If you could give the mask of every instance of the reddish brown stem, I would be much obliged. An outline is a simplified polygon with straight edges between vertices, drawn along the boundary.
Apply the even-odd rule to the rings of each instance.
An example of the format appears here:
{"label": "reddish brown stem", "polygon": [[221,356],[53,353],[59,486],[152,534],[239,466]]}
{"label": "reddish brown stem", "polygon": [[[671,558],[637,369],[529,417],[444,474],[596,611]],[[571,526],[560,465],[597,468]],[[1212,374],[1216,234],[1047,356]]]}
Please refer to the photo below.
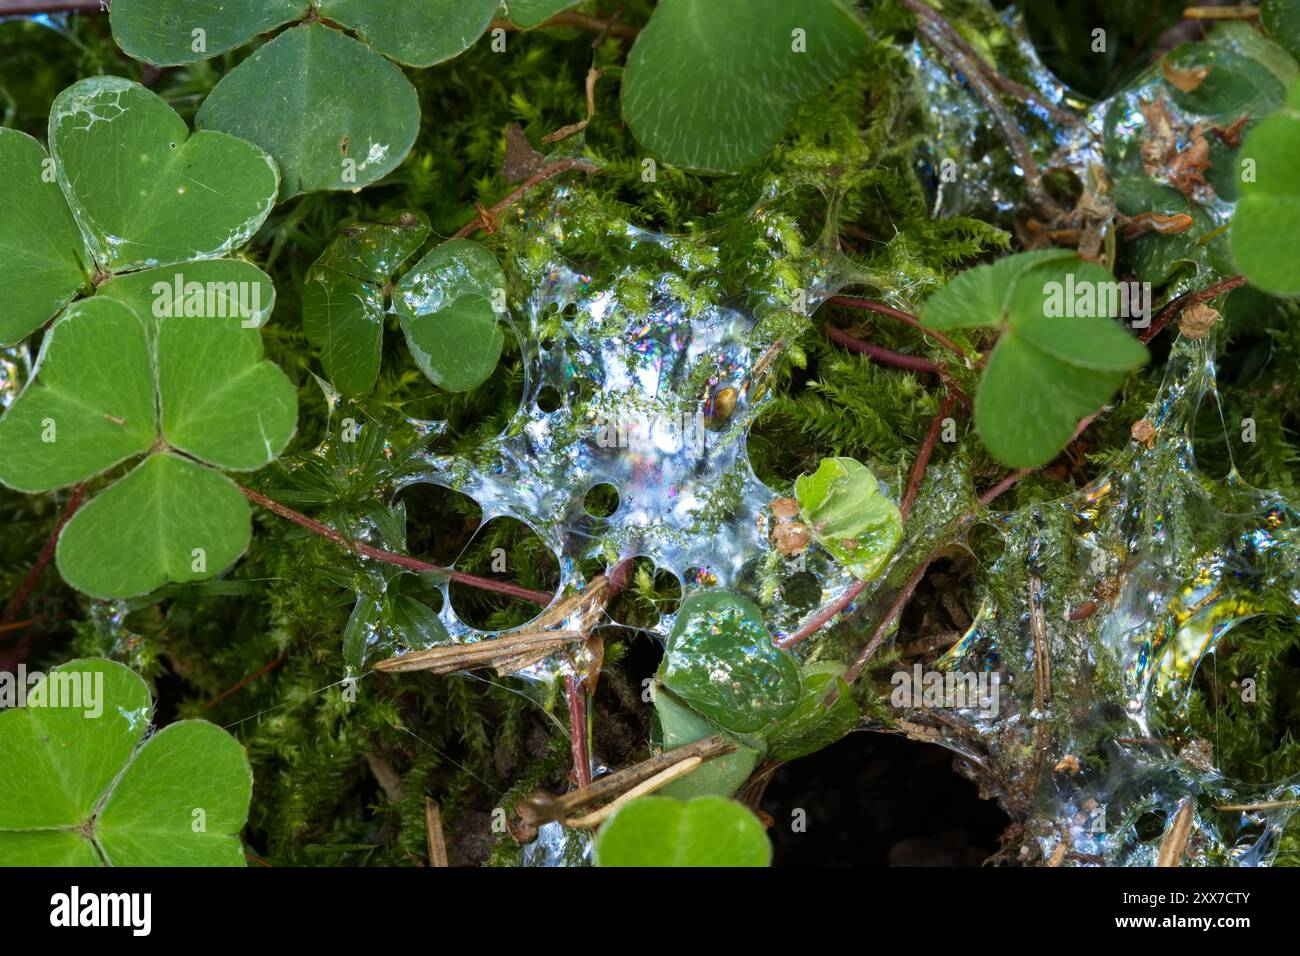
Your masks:
{"label": "reddish brown stem", "polygon": [[204,709],[209,709],[238,692],[262,676],[278,667],[288,659],[287,651],[265,665],[256,672],[248,676],[210,700],[204,705]]}
{"label": "reddish brown stem", "polygon": [[581,789],[591,785],[591,772],[587,741],[587,695],[585,683],[578,681],[572,676],[566,676],[566,693],[568,700],[571,730],[571,747],[576,785]]}
{"label": "reddish brown stem", "polygon": [[95,13],[106,12],[105,5],[98,0],[0,0],[0,16],[46,14],[73,12]]}
{"label": "reddish brown stem", "polygon": [[945,420],[950,416],[957,402],[955,395],[950,390],[946,395],[931,424],[916,458],[900,508],[900,512],[904,520],[908,517],[916,499],[929,463],[943,428]]}
{"label": "reddish brown stem", "polygon": [[249,500],[270,511],[342,546],[370,558],[418,572],[430,572],[446,576],[451,580],[473,587],[529,601],[543,606],[551,604],[554,595],[438,566],[409,556],[388,551],[351,539],[330,527],[250,489],[240,486],[240,490]]}
{"label": "reddish brown stem", "polygon": [[987,80],[1003,91],[1027,103],[1036,105],[1050,113],[1057,121],[1071,125],[1078,125],[1082,122],[1079,116],[1048,101],[1039,94],[1000,73],[983,59],[956,29],[940,14],[921,0],[901,0],[904,4],[916,14],[930,20],[940,32],[978,68]]}
{"label": "reddish brown stem", "polygon": [[1139,337],[1142,342],[1148,343],[1178,314],[1188,307],[1209,301],[1244,284],[1247,280],[1245,276],[1238,274],[1200,291],[1185,293],[1177,297],[1165,306],[1149,326]]}
{"label": "reddish brown stem", "polygon": [[941,371],[939,366],[925,358],[898,353],[863,341],[829,324],[824,327],[827,335],[834,341],[853,351],[866,355],[873,360],[883,364],[911,371],[929,373],[938,375]]}
{"label": "reddish brown stem", "polygon": [[548,165],[528,179],[487,211],[487,216],[482,211],[457,231],[452,238],[467,238],[479,229],[488,225],[487,219],[494,219],[514,204],[531,189],[543,182],[570,170],[576,169],[587,172],[597,172],[597,167],[589,161],[579,158],[565,158]]}
{"label": "reddish brown stem", "polygon": [[78,485],[73,488],[66,507],[40,552],[33,566],[0,617],[0,625],[7,625],[13,622],[30,597],[44,571],[54,556],[59,536],[66,525],[83,503],[85,490],[84,485]]}
{"label": "reddish brown stem", "polygon": [[[570,11],[556,14],[533,29],[573,26],[603,35],[614,35],[629,39],[636,39],[640,32],[637,28],[597,17]],[[507,19],[497,19],[492,22],[492,27],[513,30],[520,29]]]}
{"label": "reddish brown stem", "polygon": [[949,338],[941,332],[924,327],[916,317],[909,313],[886,305],[862,298],[845,296],[834,296],[827,300],[830,305],[873,312],[893,318],[903,322],[940,344],[958,358],[965,359],[962,350]]}

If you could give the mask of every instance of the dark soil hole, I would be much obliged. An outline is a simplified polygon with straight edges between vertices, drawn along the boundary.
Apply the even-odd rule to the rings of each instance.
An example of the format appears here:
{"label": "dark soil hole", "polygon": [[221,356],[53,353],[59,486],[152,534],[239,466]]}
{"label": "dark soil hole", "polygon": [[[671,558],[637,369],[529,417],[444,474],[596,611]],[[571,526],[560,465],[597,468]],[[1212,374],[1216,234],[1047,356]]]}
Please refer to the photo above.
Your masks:
{"label": "dark soil hole", "polygon": [[407,517],[407,552],[439,565],[447,565],[456,560],[482,522],[482,509],[474,499],[462,493],[440,485],[421,482],[402,488],[396,499],[405,505]]}
{"label": "dark soil hole", "polygon": [[823,750],[779,768],[768,788],[761,808],[776,821],[768,832],[774,844],[774,864],[788,866],[856,865],[861,866],[979,866],[996,851],[1009,819],[993,802],[980,799],[976,786],[953,770],[953,754],[937,746],[882,734],[857,732]]}

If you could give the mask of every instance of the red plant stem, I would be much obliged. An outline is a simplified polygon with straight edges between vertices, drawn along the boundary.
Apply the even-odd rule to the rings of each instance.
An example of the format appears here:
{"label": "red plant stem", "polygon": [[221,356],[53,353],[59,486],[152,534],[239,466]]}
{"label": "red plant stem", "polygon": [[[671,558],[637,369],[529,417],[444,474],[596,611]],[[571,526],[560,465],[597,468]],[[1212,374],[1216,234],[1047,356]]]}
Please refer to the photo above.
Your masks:
{"label": "red plant stem", "polygon": [[913,572],[909,577],[884,616],[879,622],[868,642],[859,653],[844,677],[846,683],[852,684],[871,658],[912,595],[938,551],[937,547]]}
{"label": "red plant stem", "polygon": [[[583,29],[603,35],[610,34],[629,39],[636,39],[640,31],[634,27],[617,23],[612,19],[608,21],[592,16],[570,11],[566,11],[553,16],[533,29],[570,26]],[[499,19],[492,22],[492,27],[513,30],[520,29],[507,19]]]}
{"label": "red plant stem", "polygon": [[[535,186],[567,171],[576,169],[588,172],[595,172],[599,169],[592,163],[582,158],[565,158],[548,165],[527,180],[488,210],[489,215],[494,218],[512,206],[525,194]],[[483,214],[479,213],[454,234],[453,238],[466,238],[487,225]]]}
{"label": "red plant stem", "polygon": [[215,697],[204,705],[204,710],[209,709],[236,693],[260,677],[283,664],[289,658],[287,651],[265,665],[253,674],[248,676]]}
{"label": "red plant stem", "polygon": [[431,572],[447,576],[451,580],[473,587],[529,601],[543,606],[550,605],[554,595],[438,566],[415,558],[378,548],[349,538],[332,528],[246,487],[239,486],[242,493],[251,501],[268,510],[348,549],[377,560],[418,572]]}
{"label": "red plant stem", "polygon": [[35,563],[3,613],[0,617],[0,625],[7,625],[13,622],[30,597],[43,573],[54,555],[60,533],[83,503],[85,491],[84,485],[79,484],[74,487],[64,511],[41,550]]}
{"label": "red plant stem", "polygon": [[[950,415],[957,400],[956,393],[949,391],[935,416],[919,451],[911,473],[900,511],[904,520],[909,515],[941,432],[944,420]],[[777,642],[777,646],[788,649],[815,633],[857,598],[867,586],[867,582],[857,581],[840,596],[825,606],[805,624],[789,636]]]}
{"label": "red plant stem", "polygon": [[1151,324],[1139,337],[1143,343],[1148,343],[1179,313],[1190,306],[1203,303],[1213,299],[1242,285],[1247,281],[1245,276],[1238,274],[1197,292],[1184,293],[1173,300],[1164,307]]}
{"label": "red plant stem", "polygon": [[100,0],[0,0],[0,16],[74,12],[96,13],[107,12]]}
{"label": "red plant stem", "polygon": [[956,397],[950,390],[946,395],[931,424],[916,458],[900,508],[900,512],[904,520],[909,516],[943,427],[945,421],[951,414],[957,402]]}
{"label": "red plant stem", "polygon": [[573,759],[575,780],[579,789],[591,786],[591,772],[587,741],[588,730],[587,709],[587,694],[585,683],[577,680],[569,674],[565,679],[571,728],[571,751]]}
{"label": "red plant stem", "polygon": [[879,363],[911,371],[935,374],[941,374],[939,366],[925,358],[898,353],[863,341],[829,324],[823,327],[827,335],[834,341],[852,351],[864,354]]}
{"label": "red plant stem", "polygon": [[949,338],[941,332],[924,327],[916,317],[909,313],[886,305],[862,298],[837,295],[829,298],[827,304],[848,308],[868,311],[894,318],[912,327],[941,345],[957,357],[964,359],[963,351]]}
{"label": "red plant stem", "polygon": [[962,51],[981,71],[988,80],[1005,92],[1024,101],[1038,106],[1047,111],[1060,122],[1072,125],[1079,125],[1082,121],[1077,115],[1046,100],[1042,96],[1005,76],[983,60],[958,31],[940,14],[920,0],[901,0],[904,4],[916,14],[930,19],[955,47]]}

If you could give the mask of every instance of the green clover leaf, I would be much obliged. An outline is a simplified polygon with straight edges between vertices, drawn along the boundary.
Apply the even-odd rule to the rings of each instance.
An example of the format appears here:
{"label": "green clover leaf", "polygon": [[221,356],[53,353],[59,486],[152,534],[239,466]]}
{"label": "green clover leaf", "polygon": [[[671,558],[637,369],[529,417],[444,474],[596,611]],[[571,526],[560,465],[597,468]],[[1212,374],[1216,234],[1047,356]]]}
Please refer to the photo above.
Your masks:
{"label": "green clover leaf", "polygon": [[71,300],[108,276],[194,260],[216,259],[234,251],[257,231],[271,210],[280,179],[272,159],[258,147],[222,133],[190,133],[182,119],[162,99],[140,85],[115,77],[92,77],[65,89],[53,103],[49,124],[50,156],[31,138],[9,129],[0,130],[0,225],[0,292],[7,305],[0,319],[0,345],[19,341],[45,323]]}
{"label": "green clover leaf", "polygon": [[1114,322],[1112,316],[1125,301],[1132,312],[1138,310],[1130,289],[1118,284],[1107,270],[1068,251],[1050,250],[1016,255],[965,271],[933,295],[923,307],[921,322],[929,328],[994,327],[1002,332],[983,373],[975,401],[975,425],[986,448],[1005,466],[1020,468],[1046,464],[1068,443],[1080,419],[1094,412],[1111,399],[1127,373],[1148,360],[1146,348]]}
{"label": "green clover leaf", "polygon": [[391,295],[390,280],[405,261],[423,244],[430,231],[428,219],[421,213],[405,213],[394,223],[363,223],[346,227],[308,271],[303,290],[303,323],[307,338],[320,352],[325,374],[343,395],[354,398],[366,394],[373,388],[379,372],[385,318]]}
{"label": "green clover leaf", "polygon": [[[253,470],[270,462],[285,448],[295,429],[297,408],[294,387],[277,367],[264,359],[258,329],[244,327],[237,315],[225,318],[172,315],[147,323],[133,306],[150,277],[148,273],[116,280],[121,301],[108,295],[76,303],[57,319],[44,340],[32,380],[0,421],[0,483],[27,492],[47,491],[93,477],[126,460],[148,453],[144,462],[81,509],[61,531],[56,556],[60,571],[71,586],[100,599],[144,594],[168,582],[208,579],[230,565],[245,551],[252,531],[249,505],[233,482],[207,465],[230,470]],[[173,270],[155,270],[154,278]]]}
{"label": "green clover leaf", "polygon": [[555,15],[577,5],[581,0],[506,0],[506,13],[511,22],[521,29],[528,29],[538,26]]}
{"label": "green clover leaf", "polygon": [[0,711],[0,762],[7,770],[0,778],[0,860],[6,865],[53,866],[243,866],[244,858],[239,833],[247,819],[253,777],[241,744],[222,729],[206,721],[180,720],[148,736],[152,702],[144,679],[120,663],[99,659],[82,659],[63,664],[26,689],[26,705]]}
{"label": "green clover leaf", "polygon": [[622,90],[623,111],[637,140],[666,162],[702,172],[735,173],[757,161],[779,141],[797,106],[833,82],[866,48],[865,28],[847,6],[836,0],[809,0],[795,5],[784,0],[661,0],[629,55]]}
{"label": "green clover leaf", "polygon": [[594,847],[594,863],[601,867],[765,867],[771,863],[772,847],[762,824],[742,803],[713,796],[702,796],[685,803],[662,797],[650,796],[633,800],[618,809],[599,831]]}
{"label": "green clover leaf", "polygon": [[[752,738],[741,739],[726,734],[736,745],[736,751],[707,760],[691,772],[659,789],[659,795],[684,800],[703,795],[730,796],[744,784],[763,755],[762,742]],[[724,732],[675,698],[664,688],[651,684],[651,693],[655,710],[659,743],[665,751]]]}
{"label": "green clover leaf", "polygon": [[899,508],[883,494],[873,473],[864,465],[850,458],[828,458],[822,460],[815,474],[798,476],[795,485],[796,497],[800,504],[802,515],[818,542],[857,577],[868,582],[878,576],[903,538],[903,524]]}
{"label": "green clover leaf", "polygon": [[799,665],[791,653],[775,646],[758,607],[745,598],[721,590],[692,593],[682,604],[670,634],[658,677],[666,689],[701,716],[733,734],[750,734],[762,731],[795,707],[800,690]]}
{"label": "green clover leaf", "polygon": [[486,381],[498,364],[504,341],[496,306],[504,307],[505,277],[495,258],[478,244],[468,240],[452,240],[435,247],[400,280],[394,295],[394,306],[412,354],[421,370],[435,385],[452,392],[467,391]]}
{"label": "green clover leaf", "polygon": [[416,91],[397,64],[423,68],[451,59],[472,46],[488,29],[500,0],[319,0],[228,0],[117,0],[109,17],[116,42],[132,57],[157,66],[190,64],[219,55],[293,22],[221,79],[200,109],[195,122],[202,128],[225,131],[264,146],[285,173],[281,199],[319,190],[355,190],[377,181],[397,167],[408,154],[420,129],[420,109]]}
{"label": "green clover leaf", "polygon": [[1240,197],[1231,227],[1231,250],[1238,267],[1252,284],[1265,291],[1282,296],[1300,296],[1300,275],[1295,266],[1300,250],[1295,224],[1300,214],[1300,185],[1294,173],[1300,164],[1300,84],[1299,80],[1290,90],[1287,107],[1260,122],[1247,136],[1241,147],[1240,156],[1252,164],[1253,174],[1240,183]]}

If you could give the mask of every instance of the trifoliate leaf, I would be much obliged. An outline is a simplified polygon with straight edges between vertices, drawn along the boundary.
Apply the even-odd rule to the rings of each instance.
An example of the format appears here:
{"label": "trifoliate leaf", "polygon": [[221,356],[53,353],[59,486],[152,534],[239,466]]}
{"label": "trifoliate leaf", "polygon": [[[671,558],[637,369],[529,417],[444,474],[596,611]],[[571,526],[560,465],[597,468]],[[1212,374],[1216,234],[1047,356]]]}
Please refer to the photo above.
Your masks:
{"label": "trifoliate leaf", "polygon": [[[1240,150],[1241,161],[1250,163],[1252,176],[1242,178],[1240,196],[1231,227],[1231,250],[1237,266],[1254,286],[1276,295],[1289,296],[1300,295],[1300,271],[1295,268],[1300,255],[1300,236],[1294,227],[1300,212],[1300,182],[1295,175],[1300,163],[1300,108],[1289,107],[1260,122],[1247,136]],[[1291,99],[1300,103],[1300,82],[1291,90]]]}
{"label": "trifoliate leaf", "polygon": [[104,599],[145,594],[168,582],[196,581],[209,578],[233,564],[247,547],[251,537],[251,519],[248,502],[231,480],[211,469],[173,454],[153,454],[126,476],[81,508],[62,530],[56,552],[59,571],[71,586],[92,596]]}
{"label": "trifoliate leaf", "polygon": [[487,29],[500,5],[499,0],[420,0],[419,4],[405,0],[321,0],[317,5],[321,16],[350,30],[376,50],[407,66],[426,67],[451,59],[471,47]]}
{"label": "trifoliate leaf", "polygon": [[143,0],[115,0],[110,11],[110,22],[114,37],[122,50],[135,59],[159,66],[185,65],[216,56],[247,43],[257,36],[305,16],[310,5],[307,0]]}
{"label": "trifoliate leaf", "polygon": [[763,867],[771,863],[771,845],[762,824],[748,809],[738,802],[710,796],[700,797],[685,803],[663,797],[649,796],[631,801],[618,809],[599,831],[594,848],[594,865],[605,867]]}
{"label": "trifoliate leaf", "polygon": [[394,223],[362,223],[346,227],[309,270],[303,288],[303,324],[308,340],[318,349],[327,378],[347,397],[358,397],[372,390],[379,371],[388,298],[386,288],[397,269],[422,245],[429,232],[428,218],[420,213],[405,213]]}
{"label": "trifoliate leaf", "polygon": [[866,49],[865,27],[847,6],[835,0],[807,0],[797,5],[784,0],[661,0],[630,52],[622,87],[623,111],[637,140],[666,162],[702,172],[728,173],[740,171],[760,159],[780,140],[797,106],[834,81]]}
{"label": "trifoliate leaf", "polygon": [[239,834],[246,819],[251,796],[252,775],[241,745],[224,730],[203,721],[180,721],[146,739],[152,707],[148,688],[139,676],[118,662],[85,658],[59,666],[27,690],[26,704],[0,711],[0,762],[7,770],[0,778],[0,864],[52,866],[122,865],[127,866],[243,866],[244,860]]}
{"label": "trifoliate leaf", "polygon": [[790,653],[775,646],[758,607],[745,598],[724,591],[694,593],[683,602],[669,637],[659,677],[664,686],[690,708],[723,729],[739,735],[759,732],[787,713],[796,704],[799,692],[798,663]]}
{"label": "trifoliate leaf", "polygon": [[[747,780],[762,755],[758,750],[733,737],[738,750],[708,760],[685,776],[673,781],[657,791],[660,795],[685,800],[704,795],[730,796]],[[652,685],[651,689],[663,750],[670,750],[723,732],[680,702],[662,688]]]}
{"label": "trifoliate leaf", "polygon": [[243,245],[260,227],[273,206],[279,185],[279,173],[269,156],[253,144],[220,132],[190,132],[183,120],[162,98],[136,83],[109,75],[84,79],[61,93],[52,106],[48,133],[60,183],[97,263],[106,272],[118,272],[199,259],[219,257]]}
{"label": "trifoliate leaf", "polygon": [[382,178],[398,166],[411,149],[419,129],[420,111],[416,92],[399,68],[363,43],[318,22],[287,29],[226,74],[208,96],[196,116],[197,125],[208,130],[220,130],[257,143],[274,157],[283,174],[282,199],[317,190],[359,189]]}
{"label": "trifoliate leaf", "polygon": [[815,473],[796,478],[795,490],[803,518],[817,541],[858,577],[864,580],[875,580],[901,542],[903,533],[902,520],[898,507],[881,493],[876,477],[867,467],[850,458],[824,458]]}
{"label": "trifoliate leaf", "polygon": [[[848,685],[843,678],[845,666],[834,662],[808,665],[801,669],[801,695],[795,708],[782,718],[769,737],[768,759],[788,761],[817,751],[844,737],[860,723],[861,716]],[[826,706],[826,699],[833,692],[838,692],[833,704]]]}
{"label": "trifoliate leaf", "polygon": [[1149,358],[1145,347],[1113,321],[1122,315],[1137,321],[1150,320],[1149,307],[1136,283],[1120,283],[1100,265],[1080,260],[1073,252],[1058,250],[1016,255],[963,273],[929,299],[921,318],[928,327],[996,326],[1004,331],[984,370],[975,402],[975,422],[983,443],[998,460],[1011,467],[1032,467],[1046,463],[1068,443],[1080,419],[1096,411],[1114,395],[1126,372],[1141,366]]}
{"label": "trifoliate leaf", "polygon": [[52,162],[37,140],[13,129],[0,129],[0,208],[5,212],[0,218],[0,303],[0,345],[12,344],[27,336],[64,307],[87,284],[91,258],[54,175]]}
{"label": "trifoliate leaf", "polygon": [[505,296],[505,277],[494,257],[479,245],[469,240],[451,240],[432,250],[402,278],[393,299],[411,353],[420,368],[433,383],[450,392],[467,391],[486,381],[498,364],[504,340],[495,304]]}

